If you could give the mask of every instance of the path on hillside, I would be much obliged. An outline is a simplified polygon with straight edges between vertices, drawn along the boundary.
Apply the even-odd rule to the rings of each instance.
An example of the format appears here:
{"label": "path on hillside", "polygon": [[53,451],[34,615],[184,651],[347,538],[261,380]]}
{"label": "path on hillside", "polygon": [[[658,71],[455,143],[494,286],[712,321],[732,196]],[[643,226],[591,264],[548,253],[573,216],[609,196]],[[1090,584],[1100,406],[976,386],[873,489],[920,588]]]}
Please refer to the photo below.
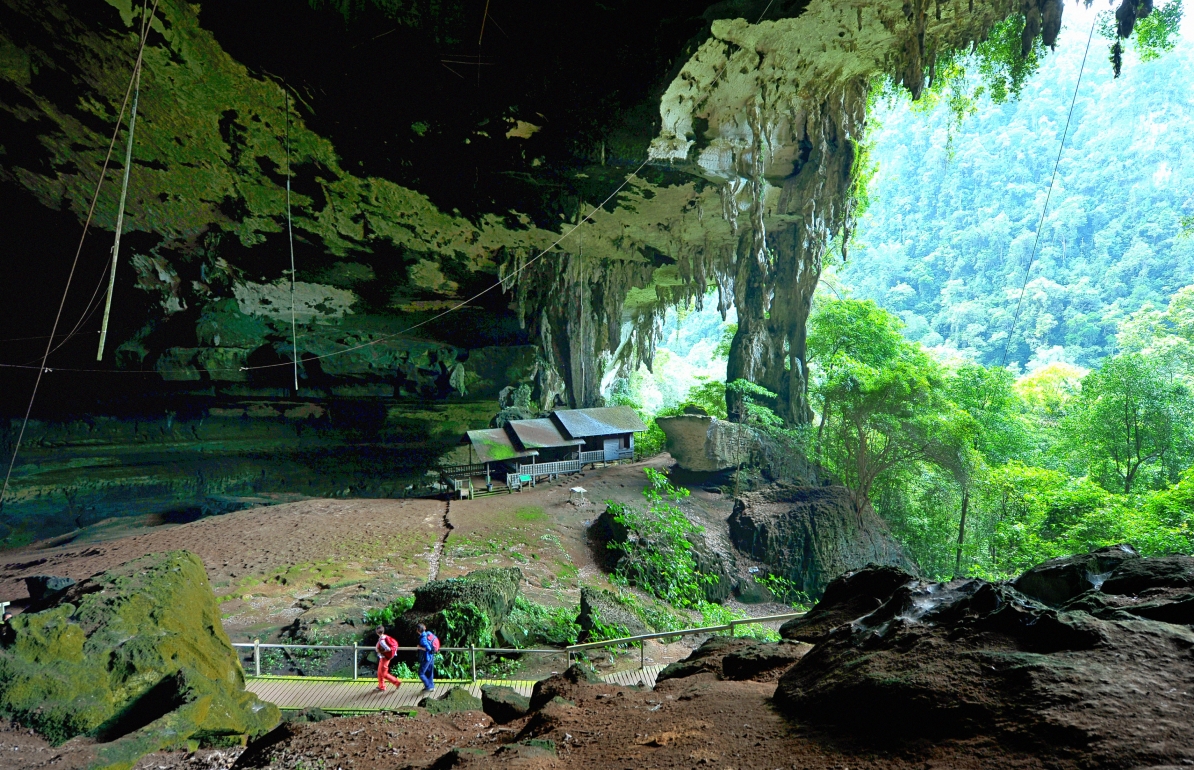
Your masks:
{"label": "path on hillside", "polygon": [[[356,680],[310,677],[249,677],[245,688],[262,699],[286,710],[293,710],[317,707],[329,711],[371,712],[413,707],[426,696],[420,682],[404,682],[397,688],[391,687],[385,692],[378,691],[375,679],[363,678]],[[482,679],[475,682],[441,682],[436,685],[433,697],[438,699],[454,688],[463,688],[475,697],[480,697],[482,685],[488,684],[509,686],[525,697],[529,697],[535,684],[534,680],[506,680]],[[654,687],[658,674],[665,666],[655,665],[601,676],[604,681],[617,685]]]}

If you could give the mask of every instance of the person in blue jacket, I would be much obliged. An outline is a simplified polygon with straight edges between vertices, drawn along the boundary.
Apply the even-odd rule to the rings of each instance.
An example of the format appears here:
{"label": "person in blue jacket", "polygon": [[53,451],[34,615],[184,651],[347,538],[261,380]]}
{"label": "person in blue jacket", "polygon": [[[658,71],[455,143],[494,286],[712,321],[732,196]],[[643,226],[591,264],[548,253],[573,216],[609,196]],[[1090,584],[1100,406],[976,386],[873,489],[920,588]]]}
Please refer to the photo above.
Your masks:
{"label": "person in blue jacket", "polygon": [[429,692],[434,691],[434,671],[436,643],[434,635],[426,630],[425,625],[420,623],[415,627],[420,636],[417,645],[419,649],[419,677],[424,685],[424,691]]}

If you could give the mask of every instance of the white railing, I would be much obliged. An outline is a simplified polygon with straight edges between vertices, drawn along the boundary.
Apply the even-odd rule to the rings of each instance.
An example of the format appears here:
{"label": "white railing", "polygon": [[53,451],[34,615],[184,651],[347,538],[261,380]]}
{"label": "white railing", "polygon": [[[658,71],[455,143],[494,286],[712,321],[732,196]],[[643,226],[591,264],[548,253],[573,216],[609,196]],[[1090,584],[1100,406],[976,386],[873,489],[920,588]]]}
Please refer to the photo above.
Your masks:
{"label": "white railing", "polygon": [[606,454],[604,450],[598,450],[596,451],[580,452],[579,456],[579,460],[582,465],[605,461]]}
{"label": "white railing", "polygon": [[529,475],[533,478],[541,476],[578,472],[582,470],[582,462],[579,460],[567,460],[554,462],[519,465],[519,471],[521,475]]}
{"label": "white railing", "polygon": [[[566,655],[568,664],[572,663],[573,655],[586,650],[625,645],[640,642],[640,667],[645,667],[645,642],[649,640],[705,634],[710,635],[728,630],[732,636],[737,626],[769,622],[784,621],[804,616],[804,612],[789,613],[733,620],[726,624],[651,633],[587,643],[570,645],[562,649],[533,649],[470,647],[441,647],[439,652],[469,652],[472,680],[476,681],[476,654],[523,654]],[[358,645],[311,645],[272,643],[263,643],[256,640],[250,643],[232,643],[233,648],[253,649],[254,676],[261,677],[261,665],[260,650],[265,649],[284,649],[353,650],[353,680],[359,679],[359,653],[373,651],[374,647]],[[418,651],[420,647],[397,647],[398,651]]]}

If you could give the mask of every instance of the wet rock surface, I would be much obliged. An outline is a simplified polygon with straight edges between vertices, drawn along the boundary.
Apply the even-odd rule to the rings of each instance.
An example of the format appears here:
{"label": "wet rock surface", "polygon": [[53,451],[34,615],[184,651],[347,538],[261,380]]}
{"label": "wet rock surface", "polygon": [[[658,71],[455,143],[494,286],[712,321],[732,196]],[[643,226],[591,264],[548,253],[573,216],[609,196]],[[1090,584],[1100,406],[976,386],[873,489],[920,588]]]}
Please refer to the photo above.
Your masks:
{"label": "wet rock surface", "polygon": [[439,698],[425,698],[419,701],[418,705],[432,714],[443,714],[447,713],[483,710],[483,700],[473,696],[463,689],[454,687]]}
{"label": "wet rock surface", "polygon": [[831,580],[844,573],[873,563],[891,565],[915,572],[915,567],[892,536],[887,526],[868,505],[859,510],[849,490],[839,486],[815,487],[777,484],[764,490],[741,495],[729,520],[731,541],[740,551],[769,566],[775,573],[793,581],[796,587],[814,598],[819,597]]}
{"label": "wet rock surface", "polygon": [[[869,568],[839,579],[826,590],[825,600],[810,613],[804,629],[793,623],[784,635],[814,634],[821,641],[780,679],[775,698],[778,709],[793,719],[829,725],[837,733],[878,741],[961,738],[983,735],[1046,756],[1089,762],[1104,768],[1194,763],[1194,632],[1184,621],[1194,557],[1137,558],[1125,549],[1104,549],[1082,557],[1055,560],[1030,570],[1027,586],[1054,599],[1074,589],[1074,567],[1113,566],[1100,587],[1084,591],[1059,610],[1031,598],[1010,585],[969,579],[935,584],[900,575],[891,569]],[[1179,622],[1162,622],[1124,610],[1129,603],[1148,608],[1147,613],[1177,617]]]}
{"label": "wet rock surface", "polygon": [[586,641],[599,625],[609,628],[618,629],[618,633],[625,633],[631,636],[648,633],[652,631],[631,610],[618,601],[617,596],[610,591],[585,586],[581,588],[580,612],[577,621],[581,628],[580,641]]}
{"label": "wet rock surface", "polygon": [[92,764],[97,767],[131,767],[143,754],[164,749],[185,748],[189,740],[211,746],[235,745],[269,730],[281,719],[277,709],[245,691],[243,673],[220,621],[219,609],[200,560],[185,550],[145,556],[77,583],[13,619],[11,632],[0,647],[0,710],[57,744],[80,735],[95,739]]}

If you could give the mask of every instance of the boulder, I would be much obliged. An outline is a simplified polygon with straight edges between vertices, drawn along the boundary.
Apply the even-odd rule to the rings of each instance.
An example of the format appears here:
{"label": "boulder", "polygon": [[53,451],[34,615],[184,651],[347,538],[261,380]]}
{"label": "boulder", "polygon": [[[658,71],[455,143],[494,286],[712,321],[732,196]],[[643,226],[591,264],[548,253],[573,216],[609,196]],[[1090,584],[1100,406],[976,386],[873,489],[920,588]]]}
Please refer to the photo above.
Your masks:
{"label": "boulder", "polygon": [[44,575],[25,577],[25,581],[31,602],[39,603],[72,586],[77,582],[72,578]]}
{"label": "boulder", "polygon": [[[969,579],[936,584],[912,579],[896,586],[898,575],[867,575],[867,569],[834,582],[826,592],[842,621],[780,679],[775,698],[777,709],[799,720],[829,724],[843,732],[881,742],[983,736],[986,740],[1014,743],[1045,756],[1080,761],[1086,766],[1121,767],[1194,764],[1194,704],[1187,695],[1194,686],[1194,633],[1188,625],[1160,622],[1120,612],[1110,621],[1080,609],[1057,610],[1029,597],[1009,585]],[[1186,557],[1155,559],[1128,557],[1096,588],[1077,597],[1089,604],[1093,594],[1105,592],[1112,576],[1120,576],[1111,589],[1164,585],[1171,592],[1193,560]],[[866,611],[884,586],[893,586],[876,609]],[[1182,603],[1159,599],[1152,602],[1159,608]],[[844,608],[862,607],[853,619]]]}
{"label": "boulder", "polygon": [[780,675],[796,663],[812,649],[812,645],[806,643],[783,640],[779,642],[754,642],[725,656],[722,661],[722,678],[730,680],[775,681]]}
{"label": "boulder", "polygon": [[888,528],[868,504],[859,509],[850,490],[840,486],[817,487],[777,484],[763,490],[742,495],[728,521],[731,540],[738,549],[766,565],[775,573],[792,581],[796,588],[814,599],[820,597],[826,586],[839,575],[871,564],[892,565],[914,574],[916,567],[893,537]]}
{"label": "boulder", "polygon": [[657,683],[686,678],[701,674],[712,674],[719,679],[773,681],[785,670],[793,665],[811,649],[811,645],[783,640],[777,643],[760,641],[752,639],[721,636],[712,636],[684,660],[670,664],[657,675]]}
{"label": "boulder", "polygon": [[438,698],[427,697],[420,700],[418,706],[425,709],[431,714],[438,714],[471,711],[481,711],[483,707],[482,700],[473,696],[465,689],[458,687],[454,687]]}
{"label": "boulder", "polygon": [[1117,545],[1096,550],[1089,553],[1050,560],[1023,573],[1014,583],[1016,589],[1027,596],[1054,607],[1059,607],[1077,596],[1100,586],[1111,573],[1125,561],[1140,557],[1130,545]]}
{"label": "boulder", "polygon": [[615,593],[582,585],[580,611],[577,621],[581,628],[579,640],[583,642],[591,638],[598,624],[615,630],[615,634],[633,636],[652,632],[629,608],[620,602]]}
{"label": "boulder", "polygon": [[574,703],[577,693],[586,686],[599,685],[608,685],[584,665],[574,663],[561,673],[537,682],[534,686],[530,700],[530,711],[537,711],[556,700]]}
{"label": "boulder", "polygon": [[495,685],[482,685],[481,690],[482,710],[496,722],[503,724],[525,716],[530,711],[530,698],[520,695],[512,687]]}
{"label": "boulder", "polygon": [[657,418],[656,423],[665,433],[667,451],[683,470],[698,472],[715,472],[738,466],[740,461],[749,463],[758,446],[758,440],[753,431],[738,424],[706,415],[684,414]]}
{"label": "boulder", "polygon": [[280,721],[279,709],[246,692],[243,671],[221,623],[219,609],[200,559],[187,551],[147,555],[59,591],[50,606],[15,616],[9,638],[0,650],[0,712],[35,730],[56,744],[82,734],[96,739],[93,767],[130,768],[144,753],[187,746],[189,741],[214,746],[238,744],[273,729]]}
{"label": "boulder", "polygon": [[749,639],[724,636],[711,636],[685,659],[669,664],[661,670],[657,676],[657,684],[670,680],[687,678],[701,674],[712,674],[721,679],[722,674],[722,664],[726,655],[745,649],[750,643]]}
{"label": "boulder", "polygon": [[865,569],[845,574],[827,587],[820,601],[803,616],[786,622],[778,629],[782,638],[814,644],[824,640],[833,629],[878,609],[894,592],[898,587],[914,580],[912,575],[897,567],[874,565],[868,565]]}
{"label": "boulder", "polygon": [[444,647],[490,646],[498,638],[504,624],[514,606],[523,579],[519,568],[493,568],[475,571],[461,577],[429,582],[414,590],[415,600],[413,607],[393,622],[393,633],[402,645],[413,646],[417,638],[416,625],[422,623],[438,635]]}

